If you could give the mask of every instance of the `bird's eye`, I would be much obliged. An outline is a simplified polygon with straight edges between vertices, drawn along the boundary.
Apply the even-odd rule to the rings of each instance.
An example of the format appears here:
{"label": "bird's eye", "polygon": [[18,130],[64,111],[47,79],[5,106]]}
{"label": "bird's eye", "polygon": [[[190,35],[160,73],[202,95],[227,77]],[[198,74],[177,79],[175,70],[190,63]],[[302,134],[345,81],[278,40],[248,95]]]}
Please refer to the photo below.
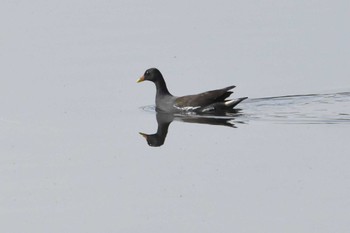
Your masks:
{"label": "bird's eye", "polygon": [[149,75],[150,74],[148,70],[147,72],[146,70],[145,75]]}

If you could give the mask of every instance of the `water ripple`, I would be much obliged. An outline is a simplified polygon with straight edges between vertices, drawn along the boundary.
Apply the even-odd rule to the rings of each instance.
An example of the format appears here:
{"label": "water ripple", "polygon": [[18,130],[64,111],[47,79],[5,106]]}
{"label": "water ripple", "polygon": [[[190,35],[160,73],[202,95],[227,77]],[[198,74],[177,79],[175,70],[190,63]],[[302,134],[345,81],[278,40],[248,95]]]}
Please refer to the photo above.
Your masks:
{"label": "water ripple", "polygon": [[341,92],[343,93],[321,94],[295,95],[250,99],[250,100],[241,105],[248,120],[270,121],[278,123],[307,124],[339,124],[350,123],[350,92]]}
{"label": "water ripple", "polygon": [[[247,123],[255,121],[263,121],[275,123],[294,124],[350,124],[350,92],[340,92],[342,93],[320,94],[294,95],[248,99],[240,104],[239,107],[243,110],[238,113],[229,113],[223,116],[205,115],[198,116],[198,117],[215,118],[220,118],[233,119],[236,123],[238,122]],[[153,105],[140,107],[144,112],[155,113],[155,106]]]}

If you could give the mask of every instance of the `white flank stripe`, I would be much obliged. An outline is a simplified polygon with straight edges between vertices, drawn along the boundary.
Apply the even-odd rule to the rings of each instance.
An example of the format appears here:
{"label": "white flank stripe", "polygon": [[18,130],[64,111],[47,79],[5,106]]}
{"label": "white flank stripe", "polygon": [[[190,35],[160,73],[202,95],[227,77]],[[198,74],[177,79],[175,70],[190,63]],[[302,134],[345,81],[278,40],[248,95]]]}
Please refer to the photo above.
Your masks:
{"label": "white flank stripe", "polygon": [[174,106],[174,107],[182,111],[192,111],[197,109],[201,107],[199,106],[194,106],[196,107],[191,106],[183,107],[179,107],[175,105]]}

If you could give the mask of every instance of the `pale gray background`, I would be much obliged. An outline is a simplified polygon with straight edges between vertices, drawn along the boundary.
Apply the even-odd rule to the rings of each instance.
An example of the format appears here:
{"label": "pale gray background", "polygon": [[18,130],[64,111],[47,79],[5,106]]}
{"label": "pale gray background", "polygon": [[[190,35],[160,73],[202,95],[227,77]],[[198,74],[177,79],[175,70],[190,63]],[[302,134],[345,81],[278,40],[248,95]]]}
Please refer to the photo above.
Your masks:
{"label": "pale gray background", "polygon": [[[188,94],[230,85],[237,85],[235,96],[259,97],[311,93],[332,93],[350,90],[350,5],[349,1],[146,1],[2,1],[0,5],[0,208],[0,232],[275,232],[350,232],[350,220],[349,124],[282,124],[250,120],[234,129],[172,122],[165,146],[151,149],[138,134],[139,131],[151,133],[156,131],[155,115],[144,111],[139,108],[154,103],[154,87],[149,83],[135,84],[136,79],[149,67],[158,67],[167,79],[170,91],[177,95]],[[348,108],[337,111],[349,113]]]}

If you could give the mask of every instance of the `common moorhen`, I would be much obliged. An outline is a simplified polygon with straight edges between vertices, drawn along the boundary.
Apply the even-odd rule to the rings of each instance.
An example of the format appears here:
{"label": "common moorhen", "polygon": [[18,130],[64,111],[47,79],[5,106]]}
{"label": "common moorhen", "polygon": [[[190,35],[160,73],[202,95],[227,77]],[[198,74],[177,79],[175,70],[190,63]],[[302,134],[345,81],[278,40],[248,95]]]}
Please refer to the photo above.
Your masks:
{"label": "common moorhen", "polygon": [[227,111],[233,110],[233,108],[247,97],[238,98],[238,99],[229,100],[225,99],[230,96],[234,92],[228,91],[232,89],[236,86],[229,86],[221,89],[213,90],[194,95],[190,95],[179,97],[173,96],[168,90],[164,79],[161,73],[158,69],[154,68],[150,68],[145,71],[144,75],[137,80],[138,83],[146,80],[154,83],[156,87],[156,96],[155,100],[156,104],[156,109],[158,112],[177,113],[189,112],[202,113],[207,113]]}

